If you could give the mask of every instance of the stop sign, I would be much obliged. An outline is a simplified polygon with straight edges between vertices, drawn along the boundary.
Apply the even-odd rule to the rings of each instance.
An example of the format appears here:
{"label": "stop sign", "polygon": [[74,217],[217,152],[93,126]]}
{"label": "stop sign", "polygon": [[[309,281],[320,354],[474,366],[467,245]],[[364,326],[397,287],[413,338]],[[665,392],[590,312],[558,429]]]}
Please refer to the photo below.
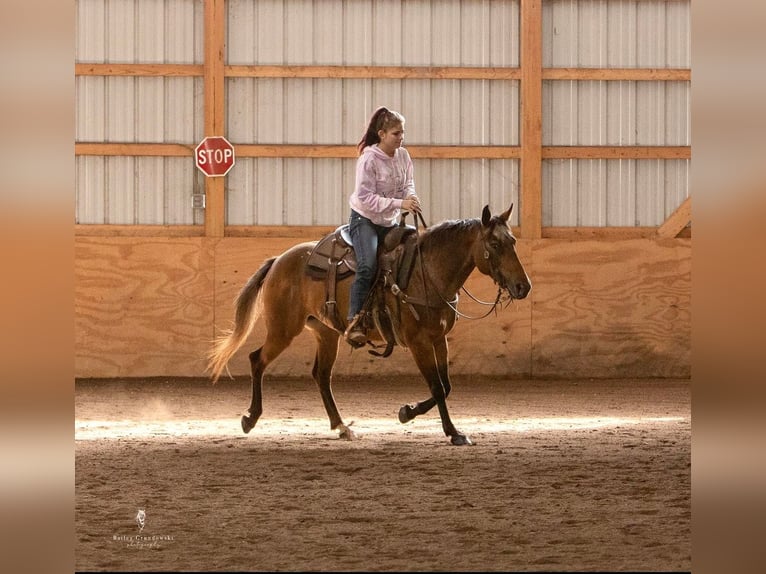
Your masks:
{"label": "stop sign", "polygon": [[222,176],[226,175],[233,166],[235,162],[234,149],[231,143],[225,138],[221,136],[207,136],[195,149],[195,161],[198,168],[208,177]]}

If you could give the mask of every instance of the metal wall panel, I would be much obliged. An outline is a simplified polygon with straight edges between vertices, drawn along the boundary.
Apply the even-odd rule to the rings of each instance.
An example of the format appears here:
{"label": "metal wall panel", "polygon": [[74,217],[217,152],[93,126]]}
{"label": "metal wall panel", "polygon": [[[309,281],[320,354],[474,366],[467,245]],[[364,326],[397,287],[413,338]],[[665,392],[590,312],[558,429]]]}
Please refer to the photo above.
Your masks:
{"label": "metal wall panel", "polygon": [[75,58],[77,62],[100,63],[146,63],[199,64],[203,63],[204,0],[76,0],[76,33]]}
{"label": "metal wall panel", "polygon": [[[370,115],[377,106],[385,105],[404,114],[406,119],[406,143],[421,145],[518,145],[519,90],[517,80],[399,80],[280,78],[229,78],[227,82],[227,134],[232,143],[288,144],[356,144],[362,135]],[[420,94],[419,98],[406,98],[409,93]]]}
{"label": "metal wall panel", "polygon": [[106,157],[80,156],[75,159],[75,223],[105,224],[105,171]]}
{"label": "metal wall panel", "polygon": [[[82,76],[76,78],[76,142],[194,143],[203,136],[203,84],[201,78],[183,77],[110,77]],[[205,188],[192,162],[183,158],[143,157],[83,157],[76,159],[76,223],[87,224],[197,224],[204,222],[204,213],[192,208],[192,194]],[[84,63],[157,63],[190,64],[203,62],[203,0],[76,0],[76,61]]]}
{"label": "metal wall panel", "polygon": [[[348,196],[353,188],[356,159],[269,159],[241,158],[228,177],[227,225],[313,225],[330,226],[343,224],[349,216]],[[445,219],[479,216],[484,205],[489,204],[495,212],[507,208],[512,202],[519,206],[518,182],[519,178],[518,161],[473,159],[461,160],[438,160],[414,159],[415,183],[427,220],[432,223]],[[511,223],[517,226],[519,209],[515,209]]]}
{"label": "metal wall panel", "polygon": [[[688,82],[589,82],[560,81],[543,83],[543,145],[690,146],[690,87]],[[679,206],[688,195],[688,161],[668,160],[545,160],[543,166],[543,226],[657,226]]]}
{"label": "metal wall panel", "polygon": [[[227,65],[288,65],[519,66],[519,3],[487,0],[227,0]],[[356,144],[374,107],[385,104],[407,116],[406,145],[518,145],[520,108],[517,81],[233,78],[227,79],[227,136],[233,143]],[[688,0],[549,0],[543,3],[543,52],[545,67],[690,67],[690,4]],[[689,85],[685,82],[545,82],[543,144],[547,145],[689,145]],[[656,225],[688,195],[688,161],[634,160],[546,160],[543,170],[543,225]],[[196,144],[203,136],[203,87],[201,78],[79,77],[76,81],[77,141]],[[227,223],[242,225],[330,225],[345,220],[354,171],[353,160],[240,158],[227,179]],[[77,0],[77,62],[203,63],[203,0]],[[203,191],[204,181],[188,158],[77,158],[77,221],[81,223],[200,223],[202,214],[191,209],[191,193]],[[517,161],[416,160],[416,184],[434,218],[474,216],[485,202],[497,209],[519,194]]]}
{"label": "metal wall panel", "polygon": [[[424,160],[414,160],[416,187],[418,191],[426,220],[430,224],[443,220],[480,216],[482,208],[488,204],[495,213],[507,208],[512,202],[519,206],[518,186],[519,174],[517,160],[496,160],[476,159],[454,160]],[[514,226],[518,224],[518,208],[514,212],[511,222]]]}
{"label": "metal wall panel", "polygon": [[[619,1],[597,0],[552,0],[543,4],[543,60],[546,67],[623,67],[690,68],[690,4],[688,0],[633,0]],[[563,145],[690,146],[690,86],[688,82],[586,81],[545,81],[543,88],[543,145]],[[543,164],[543,226],[658,226],[688,197],[688,160],[546,160]]]}
{"label": "metal wall panel", "polygon": [[688,82],[607,81],[545,81],[543,87],[543,145],[657,145],[678,146],[690,145],[690,86]]}
{"label": "metal wall panel", "polygon": [[543,66],[548,67],[596,67],[619,68],[641,67],[654,68],[689,68],[691,64],[690,35],[690,0],[549,0],[543,3]]}
{"label": "metal wall panel", "polygon": [[691,23],[690,0],[680,1],[668,1],[665,5],[665,42],[666,50],[665,61],[667,66],[673,68],[691,68]]}
{"label": "metal wall panel", "polygon": [[197,194],[205,190],[203,178],[189,158],[78,156],[76,160],[75,179],[76,223],[83,224],[167,225],[204,224],[204,214],[201,210],[192,208],[191,196],[195,189]]}
{"label": "metal wall panel", "polygon": [[598,227],[621,226],[659,226],[688,197],[690,160],[569,160],[557,159],[543,161],[543,226],[591,226]]}
{"label": "metal wall panel", "polygon": [[[234,143],[280,144],[356,144],[362,135],[371,111],[379,105],[386,105],[403,113],[407,119],[405,145],[518,145],[518,81],[283,79],[233,78],[228,81],[229,139]],[[279,170],[270,166],[264,174],[260,167],[265,160],[240,158],[228,177],[227,225],[332,225],[342,223],[348,217],[347,198],[354,186],[354,162],[325,159],[281,161]],[[477,216],[476,206],[482,197],[508,198],[508,194],[490,188],[490,175],[481,173],[491,162],[444,160],[437,163],[439,171],[433,172],[431,163],[424,160],[422,169],[416,173],[416,185],[421,198],[434,197],[433,209],[448,218]],[[485,181],[481,186],[460,185],[464,182]],[[409,92],[420,94],[420,99],[400,96]],[[265,173],[273,173],[279,180],[270,182]],[[297,192],[305,195],[301,200],[291,201]],[[466,193],[479,193],[477,197],[466,197]]]}
{"label": "metal wall panel", "polygon": [[107,38],[105,32],[105,18],[106,4],[105,0],[76,0],[75,37],[75,61],[104,62],[106,58],[106,52]]}
{"label": "metal wall panel", "polygon": [[518,1],[502,2],[490,0],[369,0],[365,1],[329,0],[228,0],[227,5],[227,62],[234,65],[350,65],[405,66],[518,66]]}
{"label": "metal wall panel", "polygon": [[[171,78],[97,77],[84,76],[76,78],[76,142],[127,142],[191,144],[203,138],[203,84],[201,78]],[[204,181],[197,176],[193,162],[187,158],[119,157],[97,158],[79,157],[77,165],[75,184],[77,192],[76,222],[83,224],[198,224],[204,219],[192,210],[192,194],[204,192]]]}

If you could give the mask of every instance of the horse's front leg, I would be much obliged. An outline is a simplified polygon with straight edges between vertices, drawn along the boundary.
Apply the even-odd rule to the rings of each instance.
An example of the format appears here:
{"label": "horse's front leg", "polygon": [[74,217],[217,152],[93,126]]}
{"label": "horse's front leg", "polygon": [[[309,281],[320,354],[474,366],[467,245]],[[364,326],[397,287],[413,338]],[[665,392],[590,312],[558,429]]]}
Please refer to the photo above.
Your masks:
{"label": "horse's front leg", "polygon": [[[438,371],[444,390],[445,399],[449,396],[451,389],[451,384],[449,379],[448,356],[448,349],[446,337],[436,342],[433,346],[435,359]],[[398,416],[400,423],[406,423],[418,416],[426,413],[437,404],[433,396],[425,400],[416,403],[403,405],[399,411]]]}
{"label": "horse's front leg", "polygon": [[[452,445],[471,445],[472,443],[469,438],[455,427],[451,420],[446,403],[446,397],[451,387],[449,380],[446,361],[442,362],[438,360],[440,356],[446,359],[447,351],[446,336],[432,345],[425,344],[411,347],[416,364],[428,383],[434,403],[438,408],[444,433],[450,437]],[[442,380],[443,374],[445,378]]]}

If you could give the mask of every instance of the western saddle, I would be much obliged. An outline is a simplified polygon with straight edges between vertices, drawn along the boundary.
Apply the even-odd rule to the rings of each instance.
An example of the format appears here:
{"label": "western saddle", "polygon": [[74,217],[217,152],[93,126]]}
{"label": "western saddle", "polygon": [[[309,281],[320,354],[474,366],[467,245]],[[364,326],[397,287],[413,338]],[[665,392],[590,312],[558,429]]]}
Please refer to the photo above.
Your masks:
{"label": "western saddle", "polygon": [[[375,327],[386,342],[385,352],[368,351],[374,355],[386,357],[390,355],[395,344],[403,345],[398,332],[400,310],[399,297],[394,298],[393,308],[386,304],[384,291],[388,285],[394,294],[398,295],[407,288],[414,264],[418,237],[416,227],[405,225],[403,217],[400,224],[389,231],[378,249],[378,269],[375,285],[365,303],[363,310],[373,323],[366,321],[365,328]],[[337,307],[337,282],[355,273],[357,266],[356,258],[347,224],[339,227],[321,239],[311,252],[306,264],[306,274],[313,279],[325,281],[325,303],[322,318],[328,320],[337,331],[344,332],[347,322],[342,319]]]}

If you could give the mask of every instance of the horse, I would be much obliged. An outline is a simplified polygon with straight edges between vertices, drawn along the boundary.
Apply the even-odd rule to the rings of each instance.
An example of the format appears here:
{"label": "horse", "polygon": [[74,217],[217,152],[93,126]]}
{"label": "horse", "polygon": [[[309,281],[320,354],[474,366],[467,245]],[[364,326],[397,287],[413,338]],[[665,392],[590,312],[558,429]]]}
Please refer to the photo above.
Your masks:
{"label": "horse", "polygon": [[[513,204],[504,212],[493,216],[486,204],[480,218],[443,221],[418,233],[416,259],[406,294],[394,289],[383,290],[386,306],[390,309],[399,306],[397,343],[409,349],[418,368],[430,390],[430,397],[413,405],[407,403],[399,409],[399,422],[406,423],[437,405],[443,431],[453,445],[472,445],[471,439],[454,426],[448,411],[446,400],[452,388],[448,367],[449,356],[447,336],[456,322],[458,293],[475,268],[491,278],[498,288],[497,304],[501,297],[508,301],[524,299],[531,290],[531,283],[516,253],[516,240],[508,224]],[[266,369],[304,329],[309,329],[317,340],[312,376],[318,386],[332,430],[338,430],[341,439],[353,440],[356,436],[341,418],[331,390],[332,373],[343,334],[337,322],[329,320],[325,311],[326,293],[324,283],[308,276],[305,267],[315,242],[305,242],[292,247],[278,256],[269,258],[247,281],[235,299],[234,326],[214,340],[208,359],[207,368],[213,383],[217,381],[228,362],[245,341],[259,317],[265,321],[266,335],[264,344],[249,354],[252,387],[250,407],[240,420],[243,431],[249,434],[262,414],[262,380]],[[338,309],[347,310],[352,276],[338,280],[336,294]],[[367,336],[372,340],[382,340],[371,328]]]}

